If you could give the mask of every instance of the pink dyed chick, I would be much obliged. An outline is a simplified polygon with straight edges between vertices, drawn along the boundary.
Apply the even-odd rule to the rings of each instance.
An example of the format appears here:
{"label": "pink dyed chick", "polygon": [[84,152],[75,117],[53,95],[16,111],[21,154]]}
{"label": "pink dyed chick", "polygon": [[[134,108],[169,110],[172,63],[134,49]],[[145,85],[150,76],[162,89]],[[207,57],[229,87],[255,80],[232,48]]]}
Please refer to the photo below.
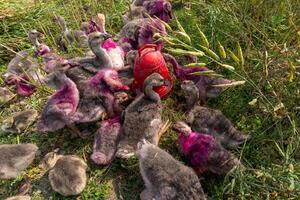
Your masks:
{"label": "pink dyed chick", "polygon": [[37,50],[37,54],[42,57],[45,71],[48,73],[49,73],[53,72],[56,68],[60,66],[64,66],[68,64],[68,61],[62,57],[61,57],[55,53],[51,51],[49,47],[48,46],[44,44],[39,44]]}
{"label": "pink dyed chick", "polygon": [[205,134],[192,132],[191,128],[184,122],[180,121],[175,123],[174,127],[179,133],[178,141],[180,148],[182,152],[189,160],[192,166],[199,175],[200,175],[208,171],[210,171],[216,174],[221,175],[228,173],[232,169],[236,166],[241,166],[240,161],[236,158],[219,143],[213,136]]}
{"label": "pink dyed chick", "polygon": [[23,96],[30,96],[34,93],[35,89],[35,86],[30,83],[30,81],[26,75],[22,74],[16,81],[15,79],[16,90],[17,88],[17,93]]}
{"label": "pink dyed chick", "polygon": [[[112,38],[108,38],[107,40],[103,41],[103,43],[101,43],[101,48],[103,48],[106,52],[110,58],[111,60],[112,65],[111,68],[116,70],[118,71],[124,68],[124,59],[125,53],[123,49],[115,42],[114,42]],[[105,29],[105,16],[102,14],[98,14],[97,17],[97,22],[93,20],[91,20],[90,25],[90,32],[88,33],[94,32],[98,32],[107,33]]]}
{"label": "pink dyed chick", "polygon": [[159,33],[163,35],[167,34],[166,29],[163,23],[157,19],[153,19],[143,18],[144,19],[139,19],[133,20],[128,23],[124,25],[120,32],[118,34],[119,41],[119,45],[123,47],[127,52],[130,46],[134,51],[138,49],[146,44],[157,44],[161,50],[163,47],[163,43],[164,42],[155,40],[153,37],[155,33]]}
{"label": "pink dyed chick", "polygon": [[[143,6],[148,14],[153,17],[157,17],[162,20],[168,23],[172,18],[172,7],[171,3],[166,0],[156,0],[154,1],[148,1],[144,2]],[[145,17],[148,17],[146,14]]]}
{"label": "pink dyed chick", "polygon": [[13,75],[9,76],[6,80],[6,84],[9,85],[15,85],[16,87],[17,94],[28,97],[32,95],[34,92],[36,88],[35,87],[32,83],[31,85],[29,78],[23,73],[18,76]]}
{"label": "pink dyed chick", "polygon": [[123,22],[125,24],[132,20],[140,18],[148,18],[149,16],[153,18],[158,18],[168,23],[172,18],[172,6],[170,2],[166,0],[141,0],[143,1],[137,0],[139,1],[133,1],[129,12],[122,16]]}
{"label": "pink dyed chick", "polygon": [[128,86],[123,84],[120,79],[117,71],[109,68],[105,68],[100,70],[99,71],[96,75],[89,79],[86,83],[86,93],[83,95],[90,95],[88,96],[94,97],[98,96],[103,100],[103,104],[107,112],[109,117],[113,116],[118,113],[121,114],[122,110],[116,101],[114,94],[116,92],[120,91],[129,90]]}
{"label": "pink dyed chick", "polygon": [[44,82],[49,86],[57,90],[49,99],[41,114],[39,119],[37,123],[37,130],[41,132],[53,132],[73,123],[72,117],[76,111],[79,100],[79,92],[77,88],[75,83],[70,79],[60,70],[54,72],[50,74],[45,78]]}
{"label": "pink dyed chick", "polygon": [[97,132],[96,135],[94,142],[93,151],[93,155],[92,153],[91,158],[96,164],[101,165],[106,165],[110,163],[113,159],[117,150],[117,147],[120,139],[121,133],[121,126],[119,117],[114,117],[114,118],[106,120],[107,121],[102,121],[100,127]]}
{"label": "pink dyed chick", "polygon": [[125,53],[123,49],[115,42],[114,43],[113,39],[109,38],[101,45],[102,48],[106,50],[107,53],[111,59],[112,63],[112,67],[111,68],[118,71],[123,69],[124,67],[124,59]]}
{"label": "pink dyed chick", "polygon": [[[8,85],[15,85],[17,89],[17,93],[23,96],[29,96],[34,93],[35,88],[34,84],[33,84],[29,82],[33,81],[37,82],[43,78],[43,76],[39,73],[37,60],[33,57],[31,55],[30,51],[26,50],[21,50],[23,51],[18,52],[15,57],[9,63],[7,67],[7,72],[3,75],[5,79],[5,83]],[[40,33],[35,30],[33,30],[28,33],[28,38],[36,48],[37,41],[38,43],[37,38],[39,37]]]}
{"label": "pink dyed chick", "polygon": [[38,31],[34,29],[29,32],[29,38],[32,44],[34,45],[35,49],[35,53],[43,59],[44,68],[47,73],[53,72],[57,67],[67,65],[68,63],[68,61],[62,57],[51,51],[51,50],[48,45],[44,44],[41,44],[38,40],[38,38],[43,34],[39,32]]}

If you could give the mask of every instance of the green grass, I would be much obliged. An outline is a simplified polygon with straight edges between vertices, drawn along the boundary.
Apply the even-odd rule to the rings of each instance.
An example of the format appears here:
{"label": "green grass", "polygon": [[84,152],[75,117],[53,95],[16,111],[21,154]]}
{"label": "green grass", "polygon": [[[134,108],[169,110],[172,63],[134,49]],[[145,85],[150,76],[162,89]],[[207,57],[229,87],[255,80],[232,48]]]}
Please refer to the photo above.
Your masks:
{"label": "green grass", "polygon": [[[246,79],[246,84],[229,90],[216,100],[210,100],[206,103],[213,108],[219,109],[235,123],[237,127],[252,136],[251,140],[235,153],[242,161],[246,167],[245,171],[233,171],[225,177],[220,177],[210,174],[200,179],[205,191],[211,199],[300,199],[300,184],[299,111],[300,93],[299,74],[295,73],[293,81],[288,81],[288,75],[290,68],[289,62],[295,66],[299,66],[300,52],[300,2],[296,0],[250,0],[246,1],[220,0],[203,1],[197,0],[174,0],[173,5],[175,14],[191,38],[195,47],[199,47],[200,38],[196,27],[197,23],[207,37],[212,49],[216,50],[217,41],[220,41],[225,48],[237,53],[236,44],[240,43],[244,53],[245,61],[244,69],[238,66],[229,58],[223,62],[233,65],[236,69],[234,73],[220,68],[213,63],[208,64],[211,68],[228,78],[239,80]],[[65,16],[71,28],[78,28],[80,23],[98,11],[107,14],[108,31],[115,34],[121,26],[121,16],[128,8],[126,1],[69,0],[37,1],[31,5],[27,4],[30,0],[16,1],[0,1],[0,44],[17,51],[31,47],[26,36],[26,31],[35,28],[45,33],[44,42],[54,47],[55,39],[58,35],[58,28],[51,19],[54,14]],[[40,179],[34,179],[37,173],[35,166],[46,153],[58,147],[66,154],[76,154],[87,160],[91,152],[93,138],[84,141],[79,139],[69,140],[68,130],[63,130],[56,133],[44,135],[27,131],[25,135],[20,135],[20,142],[34,142],[40,147],[41,155],[37,156],[36,162],[22,175],[15,180],[7,181],[0,181],[0,199],[16,194],[19,184],[26,175],[32,177],[33,190],[32,195],[33,199],[74,199],[78,198],[64,198],[52,191],[46,177]],[[125,200],[139,199],[139,194],[143,189],[143,182],[140,176],[136,159],[126,161],[117,160],[109,166],[102,168],[95,166],[88,160],[89,168],[88,172],[89,180],[87,186],[78,199],[106,199],[113,190],[122,195]],[[24,107],[20,101],[25,101],[27,105],[40,111],[48,93],[40,89],[31,99],[17,99],[12,104],[3,106],[0,111],[0,119],[4,119],[13,111],[18,111]],[[164,118],[169,119],[173,122],[181,118],[184,113],[178,85],[175,85],[175,91],[168,100],[164,101]],[[170,129],[162,139],[160,145],[178,159],[185,161],[179,152],[176,143],[176,134]],[[0,45],[0,70],[2,74],[7,64],[14,54]],[[12,134],[7,136],[0,136],[0,143],[16,143],[18,135]],[[81,54],[82,50],[75,48],[65,57],[70,57]],[[81,6],[90,1],[91,7],[86,14]],[[257,103],[252,106],[247,104],[257,97]],[[281,103],[285,105],[283,109],[275,110]],[[97,127],[90,127],[91,131],[95,131]],[[171,27],[176,27],[174,22]]]}

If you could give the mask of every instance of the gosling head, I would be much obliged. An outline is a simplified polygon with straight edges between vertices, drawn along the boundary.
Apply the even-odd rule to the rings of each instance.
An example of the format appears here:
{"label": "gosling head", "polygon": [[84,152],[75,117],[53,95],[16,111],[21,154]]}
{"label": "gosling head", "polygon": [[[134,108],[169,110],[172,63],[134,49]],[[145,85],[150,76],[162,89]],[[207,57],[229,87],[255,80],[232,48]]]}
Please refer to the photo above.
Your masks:
{"label": "gosling head", "polygon": [[154,87],[164,86],[168,86],[170,84],[169,81],[165,80],[161,75],[157,73],[154,73],[145,79],[143,86],[143,89],[145,96],[152,100],[156,102],[159,102],[160,100],[160,96],[154,90],[153,91]]}
{"label": "gosling head", "polygon": [[198,89],[194,82],[189,80],[184,80],[186,81],[183,81],[181,85],[181,89],[186,93],[184,94],[189,94],[190,92],[194,92],[198,91]]}
{"label": "gosling head", "polygon": [[198,88],[193,81],[188,80],[184,80],[181,85],[181,89],[183,90],[184,96],[186,100],[186,108],[189,110],[195,106],[198,101],[200,97],[200,93]]}
{"label": "gosling head", "polygon": [[61,27],[62,31],[66,31],[67,30],[66,23],[65,19],[61,16],[55,16],[54,19],[55,22]]}
{"label": "gosling head", "polygon": [[90,34],[88,38],[88,42],[91,49],[96,48],[94,47],[99,48],[102,43],[106,40],[112,37],[110,34],[98,32],[94,32]]}
{"label": "gosling head", "polygon": [[86,33],[87,35],[89,32],[89,28],[90,24],[87,22],[82,22],[80,28],[80,29]]}
{"label": "gosling head", "polygon": [[28,36],[29,39],[35,47],[37,47],[41,44],[38,42],[38,38],[43,34],[39,32],[35,29],[32,29],[34,30],[29,31]]}
{"label": "gosling head", "polygon": [[172,7],[171,3],[165,0],[158,0],[156,1],[146,1],[144,4],[145,8],[147,12],[150,16],[155,16],[164,21],[168,23],[172,18]]}
{"label": "gosling head", "polygon": [[185,122],[181,121],[176,122],[173,126],[173,129],[177,130],[178,132],[182,133],[186,136],[188,136],[192,131],[189,125],[188,126]]}
{"label": "gosling head", "polygon": [[47,153],[43,159],[42,160],[41,164],[39,166],[41,169],[46,171],[52,169],[55,165],[58,159],[62,157],[59,155],[58,154],[59,149],[55,149],[54,151]]}

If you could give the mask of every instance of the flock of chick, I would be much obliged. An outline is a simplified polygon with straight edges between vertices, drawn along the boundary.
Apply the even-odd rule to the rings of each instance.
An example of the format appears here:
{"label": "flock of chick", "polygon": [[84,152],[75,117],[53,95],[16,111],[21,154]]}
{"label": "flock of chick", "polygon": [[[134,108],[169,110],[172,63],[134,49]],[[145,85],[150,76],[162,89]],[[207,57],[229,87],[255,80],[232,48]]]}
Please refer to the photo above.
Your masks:
{"label": "flock of chick", "polygon": [[[163,42],[153,38],[154,33],[166,34],[165,24],[172,19],[171,4],[165,0],[136,0],[132,3],[130,12],[123,16],[124,25],[117,37],[119,42],[115,42],[105,30],[105,19],[104,15],[99,14],[88,22],[83,22],[80,30],[69,30],[64,19],[59,16],[54,18],[63,31],[58,43],[61,50],[67,51],[69,46],[75,44],[83,48],[91,48],[83,58],[66,59],[56,54],[45,44],[39,41],[41,33],[35,30],[29,31],[28,36],[34,47],[35,52],[32,56],[29,50],[20,51],[10,63],[4,76],[6,85],[14,85],[19,95],[28,96],[34,93],[38,84],[45,84],[54,89],[55,93],[50,96],[36,123],[36,130],[43,133],[52,132],[68,127],[74,135],[84,138],[91,137],[90,133],[79,130],[76,125],[84,123],[95,123],[100,121],[98,130],[95,136],[91,160],[98,165],[107,165],[116,157],[124,159],[137,155],[141,174],[146,187],[140,196],[142,200],[155,200],[186,199],[203,200],[207,198],[203,191],[198,177],[209,171],[219,175],[228,173],[231,169],[237,166],[242,166],[240,162],[230,151],[237,148],[247,140],[248,136],[237,130],[229,120],[219,111],[198,105],[199,100],[204,101],[208,98],[215,98],[228,88],[233,81],[217,77],[191,74],[195,72],[209,70],[204,67],[185,68],[179,65],[174,57],[168,54],[161,54],[166,62],[172,65],[174,74],[181,87],[186,99],[186,115],[185,120],[176,122],[172,127],[179,132],[178,141],[182,154],[187,157],[192,168],[175,159],[168,153],[157,146],[161,136],[169,126],[169,122],[163,122],[162,117],[163,108],[161,102],[161,98],[167,98],[166,94],[161,95],[156,88],[163,87],[167,88],[167,94],[172,90],[172,80],[168,80],[156,71],[150,72],[140,86],[131,87],[135,80],[134,69],[141,58],[137,50],[150,44],[154,45],[158,54],[163,47]],[[75,155],[59,155],[56,150],[47,154],[40,165],[44,174],[49,170],[49,180],[53,189],[62,195],[67,196],[80,194],[85,187],[87,180],[86,170],[87,165],[82,159]],[[37,146],[33,144],[1,144],[0,149],[0,179],[14,179],[32,163],[38,150]],[[36,110],[26,110],[15,114],[3,124],[2,130],[21,133],[33,122],[38,114]],[[2,103],[8,102],[13,95],[6,86],[0,89]],[[39,72],[38,56],[43,60],[44,73]],[[30,196],[15,196],[7,199],[30,199]]]}

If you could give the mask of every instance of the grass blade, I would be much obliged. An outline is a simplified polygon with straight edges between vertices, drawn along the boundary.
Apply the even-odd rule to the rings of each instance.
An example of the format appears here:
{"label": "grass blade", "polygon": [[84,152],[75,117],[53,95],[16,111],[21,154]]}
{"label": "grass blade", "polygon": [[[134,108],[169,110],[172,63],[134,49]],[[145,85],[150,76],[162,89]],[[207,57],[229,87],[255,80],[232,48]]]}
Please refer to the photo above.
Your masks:
{"label": "grass blade", "polygon": [[236,81],[232,83],[224,84],[212,85],[212,87],[231,87],[243,85],[247,82],[244,81]]}
{"label": "grass blade", "polygon": [[230,56],[233,60],[233,61],[239,65],[240,63],[240,59],[230,50],[228,50]]}
{"label": "grass blade", "polygon": [[201,57],[205,54],[203,52],[199,51],[195,52],[197,51],[189,51],[176,48],[177,49],[166,48],[167,51],[174,54],[175,55],[191,55]]}
{"label": "grass blade", "polygon": [[200,44],[205,47],[208,48],[209,48],[209,43],[207,38],[203,32],[201,30],[198,25],[196,25],[199,33],[200,35]]}
{"label": "grass blade", "polygon": [[245,66],[244,65],[244,59],[242,49],[238,41],[237,46],[238,56],[240,63],[241,67]]}
{"label": "grass blade", "polygon": [[220,57],[214,52],[210,49],[204,46],[201,45],[199,46],[203,49],[207,56],[211,57],[212,59],[216,61],[220,61]]}
{"label": "grass blade", "polygon": [[224,48],[220,42],[218,40],[217,43],[217,48],[219,55],[221,59],[226,59],[227,56]]}
{"label": "grass blade", "polygon": [[191,63],[183,66],[187,67],[204,67],[208,64],[204,63]]}

